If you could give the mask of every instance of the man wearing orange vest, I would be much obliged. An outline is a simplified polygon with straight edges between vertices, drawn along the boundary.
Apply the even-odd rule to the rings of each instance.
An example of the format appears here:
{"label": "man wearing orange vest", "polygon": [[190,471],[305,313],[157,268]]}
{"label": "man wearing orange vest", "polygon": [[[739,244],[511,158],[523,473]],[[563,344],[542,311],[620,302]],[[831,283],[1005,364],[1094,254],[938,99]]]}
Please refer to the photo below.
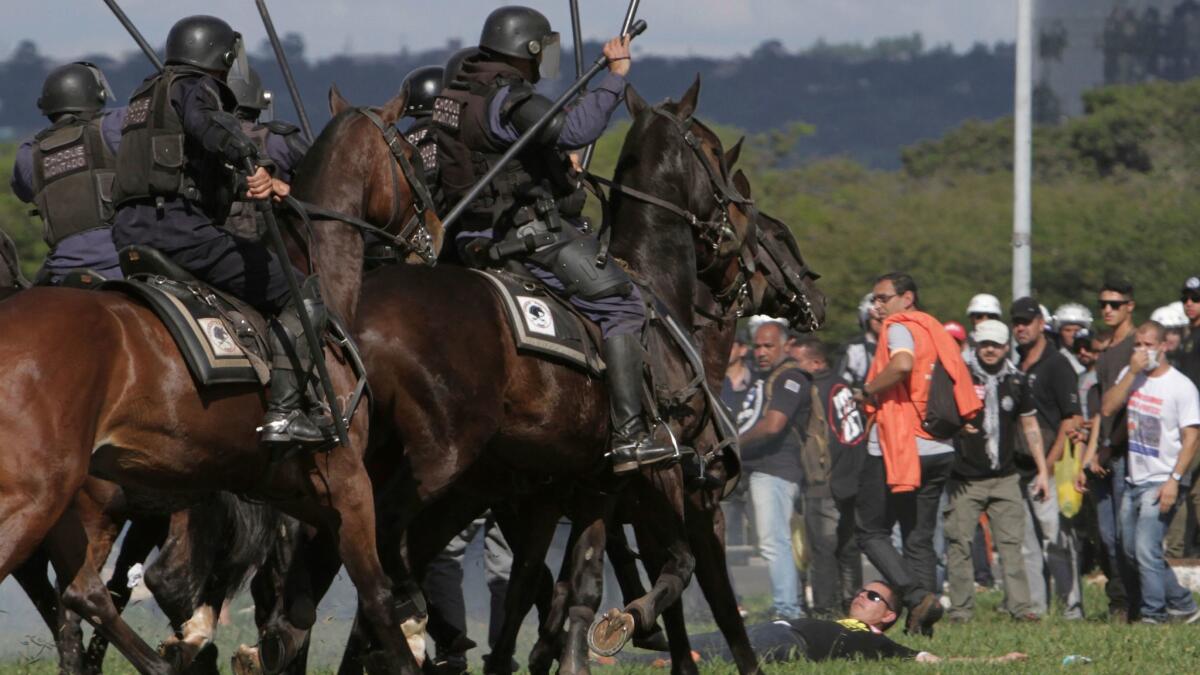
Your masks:
{"label": "man wearing orange vest", "polygon": [[[972,419],[983,409],[958,346],[936,318],[918,309],[918,289],[911,275],[893,272],[879,277],[873,289],[874,309],[884,321],[874,359],[863,392],[867,411],[871,417],[867,458],[861,475],[856,514],[859,541],[864,552],[891,585],[899,591],[908,613],[905,631],[932,635],[933,626],[944,613],[938,599],[936,579],[937,558],[933,544],[940,499],[954,460],[954,449],[949,439],[936,437],[923,428],[935,365],[940,362],[953,384],[953,400],[963,422]],[[898,521],[903,541],[903,557],[892,544],[891,532]]]}

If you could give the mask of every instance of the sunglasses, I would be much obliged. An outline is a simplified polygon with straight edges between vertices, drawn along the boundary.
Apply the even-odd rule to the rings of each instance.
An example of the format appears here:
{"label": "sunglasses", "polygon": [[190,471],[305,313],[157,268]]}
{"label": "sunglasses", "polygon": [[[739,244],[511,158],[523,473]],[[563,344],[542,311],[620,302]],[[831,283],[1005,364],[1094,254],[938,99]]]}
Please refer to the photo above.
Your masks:
{"label": "sunglasses", "polygon": [[883,596],[876,591],[864,588],[861,588],[855,595],[865,595],[870,602],[877,603],[881,603],[891,611],[895,612],[895,609],[887,601]]}
{"label": "sunglasses", "polygon": [[1106,308],[1115,310],[1131,302],[1127,300],[1098,300],[1098,306],[1102,309]]}
{"label": "sunglasses", "polygon": [[972,313],[970,316],[971,319],[981,319],[1000,320],[1000,314],[986,313]]}
{"label": "sunglasses", "polygon": [[1187,302],[1200,303],[1200,292],[1189,292],[1181,295],[1180,302]]}

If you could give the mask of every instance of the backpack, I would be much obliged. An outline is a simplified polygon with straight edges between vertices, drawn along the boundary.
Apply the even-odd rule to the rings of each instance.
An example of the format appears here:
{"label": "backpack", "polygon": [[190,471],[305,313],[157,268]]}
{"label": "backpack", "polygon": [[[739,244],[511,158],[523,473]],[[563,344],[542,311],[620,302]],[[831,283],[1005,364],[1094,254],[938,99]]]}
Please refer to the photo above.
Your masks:
{"label": "backpack", "polygon": [[811,383],[810,388],[813,405],[806,429],[806,437],[801,452],[801,465],[803,470],[806,496],[815,497],[832,496],[830,484],[832,477],[832,457],[828,433],[829,427],[827,420],[825,404],[815,383]]}
{"label": "backpack", "polygon": [[939,358],[934,364],[932,372],[925,416],[922,422],[922,428],[935,439],[952,439],[967,423],[960,414],[956,402],[953,382]]}

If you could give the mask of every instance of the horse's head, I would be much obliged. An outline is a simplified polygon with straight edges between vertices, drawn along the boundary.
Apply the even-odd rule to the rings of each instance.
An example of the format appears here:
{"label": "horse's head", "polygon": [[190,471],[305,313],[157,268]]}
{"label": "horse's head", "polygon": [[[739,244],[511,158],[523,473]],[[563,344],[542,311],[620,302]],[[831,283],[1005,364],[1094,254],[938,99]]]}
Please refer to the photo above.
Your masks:
{"label": "horse's head", "polygon": [[364,235],[353,221],[361,221],[386,232],[392,243],[411,262],[434,262],[444,234],[416,161],[418,153],[393,126],[403,113],[407,96],[402,92],[381,107],[352,107],[333,86],[328,97],[333,116],[295,171],[293,196],[317,207],[324,213],[313,213],[316,266],[321,273],[326,300],[349,322],[353,317],[361,280]]}
{"label": "horse's head", "polygon": [[[669,100],[651,107],[630,85],[626,87],[625,100],[634,121],[624,143],[613,181],[640,191],[640,196],[618,188],[613,192],[614,208],[629,201],[638,202],[645,221],[634,226],[638,229],[661,233],[671,224],[691,238],[697,278],[720,299],[742,294],[748,274],[753,272],[757,238],[753,203],[735,188],[722,142],[711,129],[694,117],[701,83],[698,78],[677,103]],[[647,246],[649,253],[640,260],[642,267],[669,257],[679,259],[678,239],[663,236],[660,248]]]}

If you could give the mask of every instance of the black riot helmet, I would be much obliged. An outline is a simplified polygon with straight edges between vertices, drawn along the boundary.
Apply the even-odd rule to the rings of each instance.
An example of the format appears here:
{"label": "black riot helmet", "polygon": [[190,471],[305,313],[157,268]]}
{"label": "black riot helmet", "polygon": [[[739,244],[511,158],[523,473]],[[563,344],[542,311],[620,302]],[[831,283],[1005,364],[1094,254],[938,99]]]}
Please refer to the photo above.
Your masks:
{"label": "black riot helmet", "polygon": [[242,62],[242,72],[249,70],[245,60],[245,53],[241,34],[235,31],[224,21],[216,17],[204,15],[197,15],[184,18],[176,22],[169,32],[166,44],[166,64],[171,65],[189,65],[216,72],[227,72],[236,62]]}
{"label": "black riot helmet", "polygon": [[552,31],[549,20],[541,13],[531,8],[519,6],[506,6],[494,10],[486,19],[481,35],[479,47],[493,53],[516,58],[533,60],[538,63],[537,74],[542,78],[552,79],[557,76],[560,57],[560,41],[558,32]]}
{"label": "black riot helmet", "polygon": [[76,114],[100,111],[114,97],[102,72],[94,64],[87,62],[75,62],[57,68],[50,72],[43,85],[42,93],[37,102],[40,111],[47,116],[69,113]]}
{"label": "black riot helmet", "polygon": [[464,61],[479,52],[478,47],[467,47],[458,50],[449,58],[444,68],[442,84],[442,89],[449,88],[459,75]]}
{"label": "black riot helmet", "polygon": [[272,93],[264,89],[260,76],[255,69],[249,68],[245,75],[236,64],[226,78],[226,82],[234,94],[237,104],[236,112],[239,117],[253,121],[258,119],[260,115],[271,107],[272,101]]}
{"label": "black riot helmet", "polygon": [[404,115],[415,117],[427,116],[432,114],[434,101],[441,91],[444,72],[442,66],[430,66],[417,67],[405,77],[400,89],[408,94]]}

